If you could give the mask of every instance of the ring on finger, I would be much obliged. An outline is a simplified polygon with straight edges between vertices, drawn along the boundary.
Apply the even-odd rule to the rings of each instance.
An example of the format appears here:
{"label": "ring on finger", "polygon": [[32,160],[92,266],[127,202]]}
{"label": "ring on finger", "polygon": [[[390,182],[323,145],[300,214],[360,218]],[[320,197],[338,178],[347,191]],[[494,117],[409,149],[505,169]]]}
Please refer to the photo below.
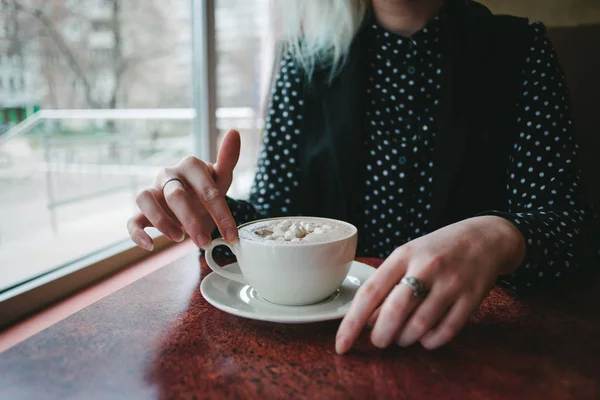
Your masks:
{"label": "ring on finger", "polygon": [[164,183],[162,185],[162,189],[161,189],[164,193],[164,190],[167,184],[174,181],[178,182],[182,185],[184,189],[186,189],[186,185],[184,183],[180,178],[175,177],[171,177],[167,179],[166,179]]}
{"label": "ring on finger", "polygon": [[423,296],[427,293],[427,289],[424,283],[420,280],[416,278],[411,276],[410,277],[405,276],[401,280],[399,284],[408,286],[413,292],[413,297],[418,298]]}

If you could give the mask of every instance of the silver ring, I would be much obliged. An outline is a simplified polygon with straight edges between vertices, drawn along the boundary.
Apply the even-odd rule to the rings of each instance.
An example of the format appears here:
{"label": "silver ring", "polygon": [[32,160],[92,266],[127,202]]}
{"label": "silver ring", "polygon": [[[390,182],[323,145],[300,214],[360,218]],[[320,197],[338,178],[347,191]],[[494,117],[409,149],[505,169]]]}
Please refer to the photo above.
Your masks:
{"label": "silver ring", "polygon": [[427,291],[425,286],[423,282],[422,282],[418,279],[414,277],[403,277],[399,284],[402,284],[408,286],[413,292],[413,297],[416,298],[423,296]]}
{"label": "silver ring", "polygon": [[164,190],[167,184],[173,181],[177,181],[178,182],[186,189],[186,186],[182,180],[176,177],[171,177],[164,182],[162,186],[162,190],[164,193]]}

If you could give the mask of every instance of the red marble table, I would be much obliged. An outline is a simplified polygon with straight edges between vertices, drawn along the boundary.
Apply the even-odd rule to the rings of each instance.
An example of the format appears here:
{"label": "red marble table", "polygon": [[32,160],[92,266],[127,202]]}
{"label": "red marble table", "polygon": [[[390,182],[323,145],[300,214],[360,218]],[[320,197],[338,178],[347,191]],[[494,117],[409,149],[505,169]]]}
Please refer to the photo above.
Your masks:
{"label": "red marble table", "polygon": [[[592,281],[572,294],[539,295],[525,300],[516,300],[499,289],[494,290],[465,330],[450,344],[436,351],[428,351],[419,346],[406,349],[396,347],[382,351],[370,346],[366,331],[354,350],[344,357],[334,353],[334,338],[339,321],[304,325],[283,325],[242,319],[215,309],[202,298],[199,288],[201,280],[209,271],[196,254],[190,254],[118,291],[34,336],[0,355],[0,399],[163,399],[196,398],[233,399],[237,398],[384,399],[600,399],[600,280]],[[376,266],[378,260],[365,260]]]}

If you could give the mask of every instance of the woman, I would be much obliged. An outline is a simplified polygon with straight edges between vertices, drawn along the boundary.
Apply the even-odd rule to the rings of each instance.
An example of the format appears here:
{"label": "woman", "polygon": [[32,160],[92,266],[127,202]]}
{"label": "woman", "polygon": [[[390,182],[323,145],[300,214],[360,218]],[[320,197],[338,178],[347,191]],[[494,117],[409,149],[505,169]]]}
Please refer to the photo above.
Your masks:
{"label": "woman", "polygon": [[494,16],[483,6],[466,0],[314,0],[286,3],[291,40],[274,85],[259,167],[249,203],[225,198],[240,149],[239,133],[232,131],[226,137],[214,166],[191,157],[159,174],[155,187],[145,190],[136,198],[141,212],[129,221],[130,237],[143,248],[152,249],[152,242],[142,229],[153,225],[173,240],[183,240],[185,232],[201,247],[208,244],[215,225],[227,241],[236,239],[236,224],[263,217],[290,215],[312,215],[344,219],[360,227],[358,255],[386,258],[385,262],[361,289],[339,328],[335,347],[340,354],[349,350],[366,323],[372,325],[371,340],[378,347],[419,343],[431,350],[452,340],[497,281],[516,289],[556,282],[580,266],[579,245],[586,208],[580,192],[577,152],[563,74],[543,26],[515,18]]}

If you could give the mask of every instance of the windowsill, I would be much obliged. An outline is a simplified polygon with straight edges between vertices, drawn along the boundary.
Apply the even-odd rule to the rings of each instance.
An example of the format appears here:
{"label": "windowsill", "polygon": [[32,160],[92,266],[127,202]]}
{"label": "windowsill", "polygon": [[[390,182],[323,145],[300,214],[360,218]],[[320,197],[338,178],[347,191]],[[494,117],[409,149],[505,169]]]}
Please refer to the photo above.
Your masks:
{"label": "windowsill", "polygon": [[182,243],[169,246],[164,246],[162,251],[154,251],[150,256],[123,268],[121,271],[67,297],[55,304],[20,321],[0,332],[0,352],[4,351],[90,305],[170,263],[197,248],[192,241],[188,240]]}
{"label": "windowsill", "polygon": [[154,235],[155,249],[152,254],[138,247],[132,241],[124,241],[92,254],[16,286],[8,289],[0,293],[0,329],[7,327],[67,297],[128,267],[135,263],[161,251],[172,244],[163,235]]}
{"label": "windowsill", "polygon": [[[96,194],[91,198],[87,198],[56,206],[57,201],[51,202],[43,191],[46,186],[46,181],[43,173],[37,172],[28,178],[27,166],[15,162],[14,168],[7,169],[0,168],[0,218],[3,222],[0,227],[0,268],[2,275],[0,281],[0,295],[9,289],[92,254],[126,240],[128,236],[124,224],[135,210],[131,205],[134,196],[133,187],[113,193]],[[117,177],[111,182],[99,179],[97,175],[66,173],[52,174],[56,182],[65,179],[72,184],[72,189],[60,186],[62,198],[73,198],[85,182],[93,181],[98,192],[122,185],[123,178]]]}

